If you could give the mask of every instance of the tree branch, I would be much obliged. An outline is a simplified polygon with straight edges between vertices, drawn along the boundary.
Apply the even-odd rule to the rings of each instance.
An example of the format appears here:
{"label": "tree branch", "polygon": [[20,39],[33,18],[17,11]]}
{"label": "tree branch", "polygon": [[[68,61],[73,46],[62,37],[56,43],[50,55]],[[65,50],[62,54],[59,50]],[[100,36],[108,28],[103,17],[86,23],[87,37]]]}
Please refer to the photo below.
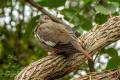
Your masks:
{"label": "tree branch", "polygon": [[73,80],[119,80],[120,74],[120,68],[112,70],[110,70],[97,73],[97,72],[89,74],[90,75],[85,76],[72,79]]}
{"label": "tree branch", "polygon": [[51,14],[40,5],[41,4],[36,3],[32,0],[26,0],[26,2],[27,2],[36,8],[44,14],[48,16],[54,21],[61,24],[65,25],[67,29],[68,28],[71,32],[72,30],[72,28],[61,20],[62,19],[59,19],[55,16]]}
{"label": "tree branch", "polygon": [[[50,56],[45,57],[37,61],[36,61],[25,68],[19,73],[15,79],[16,80],[53,80],[57,78],[61,77],[70,72],[79,68],[79,66],[87,60],[85,56],[81,53],[76,53],[74,54],[69,54],[69,56],[60,55]],[[98,25],[96,26],[87,33],[78,38],[81,44],[86,50],[86,51],[90,52],[90,55],[92,55],[96,53],[97,51],[106,46],[120,39],[120,16],[116,16],[116,17],[111,18],[105,23],[101,25]]]}

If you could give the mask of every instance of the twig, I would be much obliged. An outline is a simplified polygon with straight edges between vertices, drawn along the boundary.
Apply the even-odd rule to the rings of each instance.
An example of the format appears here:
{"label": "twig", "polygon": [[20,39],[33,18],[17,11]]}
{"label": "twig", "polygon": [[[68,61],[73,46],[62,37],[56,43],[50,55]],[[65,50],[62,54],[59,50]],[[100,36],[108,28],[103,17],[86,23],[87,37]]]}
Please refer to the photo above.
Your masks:
{"label": "twig", "polygon": [[37,3],[32,0],[26,0],[26,2],[27,2],[36,8],[44,14],[49,16],[52,20],[58,23],[60,23],[64,25],[65,25],[68,30],[72,31],[72,28],[61,20],[62,19],[59,19],[55,16],[51,14],[46,10],[42,7],[44,6],[41,6],[41,5]]}
{"label": "twig", "polygon": [[90,72],[95,72],[94,63],[95,62],[91,59],[89,59],[88,62],[88,64]]}

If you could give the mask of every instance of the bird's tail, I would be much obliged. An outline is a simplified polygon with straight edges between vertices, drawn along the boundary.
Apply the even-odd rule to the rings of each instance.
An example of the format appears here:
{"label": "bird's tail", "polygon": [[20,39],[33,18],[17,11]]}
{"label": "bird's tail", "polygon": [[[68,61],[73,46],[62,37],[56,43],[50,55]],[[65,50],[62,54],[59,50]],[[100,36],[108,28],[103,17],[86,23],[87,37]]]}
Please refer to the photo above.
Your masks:
{"label": "bird's tail", "polygon": [[74,47],[75,48],[80,52],[84,54],[88,59],[92,59],[90,55],[89,56],[89,52],[85,51],[80,43],[78,39],[75,39],[71,41],[71,42]]}

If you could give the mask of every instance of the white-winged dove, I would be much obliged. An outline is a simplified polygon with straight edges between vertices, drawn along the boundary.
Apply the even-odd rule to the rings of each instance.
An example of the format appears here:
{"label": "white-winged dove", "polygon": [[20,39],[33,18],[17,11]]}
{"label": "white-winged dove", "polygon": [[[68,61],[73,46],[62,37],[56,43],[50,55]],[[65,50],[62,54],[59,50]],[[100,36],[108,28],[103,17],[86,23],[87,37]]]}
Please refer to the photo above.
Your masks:
{"label": "white-winged dove", "polygon": [[75,51],[83,53],[88,59],[91,59],[91,56],[87,54],[89,53],[87,52],[83,49],[75,35],[72,31],[67,30],[65,25],[58,23],[57,23],[53,21],[46,15],[42,15],[40,18],[40,21],[37,26],[35,32],[36,35],[40,41],[42,46],[46,51],[50,52],[54,50],[57,50],[59,54],[59,51],[63,51],[62,50],[67,52],[68,50],[68,53],[72,51],[72,50]]}

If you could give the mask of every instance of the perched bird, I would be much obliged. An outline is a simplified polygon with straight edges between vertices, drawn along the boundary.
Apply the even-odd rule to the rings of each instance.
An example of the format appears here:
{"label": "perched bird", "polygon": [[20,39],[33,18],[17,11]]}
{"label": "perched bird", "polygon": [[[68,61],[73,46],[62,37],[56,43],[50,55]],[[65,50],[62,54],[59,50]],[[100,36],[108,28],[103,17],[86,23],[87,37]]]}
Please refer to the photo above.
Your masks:
{"label": "perched bird", "polygon": [[62,52],[69,53],[73,51],[73,53],[76,52],[80,52],[84,54],[88,59],[91,59],[91,56],[87,54],[89,53],[87,52],[83,49],[74,33],[71,31],[67,30],[65,25],[58,23],[55,22],[50,19],[47,15],[44,15],[40,17],[40,21],[36,27],[35,32],[36,35],[40,41],[42,46],[45,50],[49,52],[53,51],[57,52],[55,53],[58,54]]}

